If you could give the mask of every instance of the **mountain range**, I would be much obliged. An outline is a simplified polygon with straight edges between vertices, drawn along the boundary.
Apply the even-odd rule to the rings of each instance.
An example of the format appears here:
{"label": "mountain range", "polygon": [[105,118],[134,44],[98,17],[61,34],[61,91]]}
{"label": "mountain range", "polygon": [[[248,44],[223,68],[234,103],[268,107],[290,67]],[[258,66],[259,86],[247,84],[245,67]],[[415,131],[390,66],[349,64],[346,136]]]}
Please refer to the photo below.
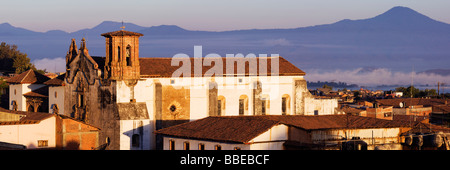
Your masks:
{"label": "mountain range", "polygon": [[[165,25],[145,27],[130,23],[124,23],[125,30],[137,32],[144,34],[140,39],[140,57],[171,57],[178,53],[183,53],[193,56],[194,45],[203,45],[203,55],[210,53],[216,53],[220,55],[241,53],[245,55],[250,53],[259,54],[279,54],[306,72],[311,71],[322,71],[343,70],[361,68],[385,68],[394,71],[410,72],[412,68],[423,73],[435,73],[431,70],[438,70],[436,74],[450,75],[449,62],[450,64],[450,24],[437,21],[407,7],[395,7],[385,12],[372,18],[356,20],[344,19],[335,23],[305,27],[284,29],[259,29],[224,31],[201,31],[187,30],[175,25]],[[71,39],[75,38],[78,43],[84,36],[87,40],[87,46],[91,55],[96,56],[105,56],[104,38],[100,34],[113,31],[120,30],[122,22],[105,21],[96,26],[70,33],[59,30],[55,30],[44,32],[37,32],[13,26],[8,23],[0,24],[0,40],[10,44],[16,44],[22,52],[26,52],[32,61],[44,58],[63,58],[67,52]]]}

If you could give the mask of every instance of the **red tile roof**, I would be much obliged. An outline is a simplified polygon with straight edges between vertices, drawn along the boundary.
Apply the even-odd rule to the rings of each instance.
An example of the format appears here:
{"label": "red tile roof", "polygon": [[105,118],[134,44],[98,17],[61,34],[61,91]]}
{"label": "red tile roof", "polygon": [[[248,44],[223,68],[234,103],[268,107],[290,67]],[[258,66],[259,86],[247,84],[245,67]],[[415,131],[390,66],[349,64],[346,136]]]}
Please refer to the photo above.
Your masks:
{"label": "red tile roof", "polygon": [[31,97],[42,97],[47,98],[48,96],[49,91],[48,86],[44,86],[44,87],[39,88],[30,92],[23,94],[24,96]]}
{"label": "red tile roof", "polygon": [[56,86],[63,86],[64,84],[65,73],[63,74],[62,74],[45,82],[44,83],[45,85]]}
{"label": "red tile roof", "polygon": [[422,105],[426,107],[432,106],[435,105],[441,105],[445,104],[445,100],[447,99],[432,99],[414,98],[401,98],[397,99],[385,99],[377,100],[377,101],[380,105],[384,105],[389,106],[399,107],[400,103],[404,101],[405,105],[404,107],[408,107],[412,105],[413,106],[418,105]]}
{"label": "red tile roof", "polygon": [[245,143],[248,142],[257,136],[263,133],[272,127],[279,124],[281,122],[272,120],[262,119],[256,119],[253,117],[210,117],[202,119],[158,130],[155,133],[159,134],[189,138],[204,139],[214,140],[218,141],[235,142]]}
{"label": "red tile roof", "polygon": [[401,135],[405,135],[419,133],[436,133],[441,132],[446,133],[450,133],[450,128],[444,126],[436,125],[428,123],[421,122],[417,121],[412,123],[412,127],[411,129],[407,131],[402,133]]}
{"label": "red tile roof", "polygon": [[[172,77],[172,74],[182,66],[181,62],[179,66],[171,66],[172,58],[139,58],[140,66],[140,71],[141,77],[145,78],[158,77]],[[298,68],[294,65],[282,57],[277,57],[279,62],[279,69],[278,74],[281,76],[304,76],[305,72]],[[271,67],[272,57],[263,58],[267,60],[267,73],[259,73],[259,62],[262,58],[257,57],[256,59],[257,63],[256,67],[257,72],[256,75],[260,76],[265,75],[271,75],[272,68]],[[190,58],[191,70],[191,77],[198,76],[212,76],[206,72],[214,66],[214,64],[211,66],[207,66],[203,65],[202,70],[202,75],[194,75],[194,58]],[[105,64],[105,57],[97,57],[92,57],[94,61],[98,64],[98,68],[103,68]],[[223,69],[220,76],[226,76],[226,64],[227,58],[222,56]],[[249,72],[249,64],[250,63],[246,62],[244,75],[248,76],[253,74]],[[238,75],[237,64],[235,62],[234,72],[234,76]]]}
{"label": "red tile roof", "polygon": [[23,84],[27,83],[32,84],[42,84],[46,81],[50,79],[50,78],[30,69],[30,70],[24,72],[11,78],[7,80],[8,83],[13,84]]}
{"label": "red tile roof", "polygon": [[116,36],[143,36],[143,34],[135,32],[128,31],[122,30],[118,30],[120,31],[115,31],[101,34],[101,36],[107,37]]}
{"label": "red tile roof", "polygon": [[446,113],[446,114],[450,113],[450,105],[436,105],[438,106],[433,106],[432,110],[434,110],[431,112],[436,113]]}
{"label": "red tile roof", "polygon": [[42,112],[34,112],[18,111],[14,111],[5,109],[0,107],[0,112],[5,112],[12,113],[16,114],[23,115],[23,117],[21,117],[19,121],[10,121],[0,122],[0,125],[10,125],[29,124],[37,124],[41,122],[43,120],[47,119],[51,117],[56,116],[60,117],[62,119],[70,119],[87,125],[98,130],[100,130],[100,128],[93,126],[84,122],[80,121],[68,116],[57,114],[53,114]]}
{"label": "red tile roof", "polygon": [[55,115],[56,114],[52,114],[40,112],[32,112],[18,111],[14,111],[1,108],[0,107],[0,111],[3,112],[13,113],[17,114],[24,115],[19,121],[1,122],[0,121],[0,125],[9,125],[26,124],[36,124],[42,121]]}
{"label": "red tile roof", "polygon": [[[172,58],[140,58],[140,66],[141,76],[154,77],[171,77],[174,72],[181,67],[182,67],[182,63],[180,61],[180,66],[171,66]],[[272,70],[271,65],[272,61],[274,61],[274,57],[256,57],[256,64],[254,70],[257,71],[256,74],[250,72],[250,66],[249,62],[245,62],[249,58],[243,59],[235,59],[234,66],[233,75],[244,75],[249,76],[256,75],[260,76],[267,75],[271,75]],[[304,76],[305,72],[298,68],[294,65],[282,57],[276,57],[279,63],[279,67],[278,74],[281,76]],[[191,70],[191,77],[204,76],[213,76],[207,71],[215,66],[215,63],[208,66],[202,65],[202,75],[194,75],[194,58],[190,58]],[[222,73],[218,73],[222,76],[227,76],[227,57],[221,57],[223,67],[222,68]],[[261,59],[266,59],[267,63],[267,72],[259,72],[260,66],[259,64]],[[245,63],[245,69],[243,74],[238,72],[238,67],[237,63]],[[204,57],[202,62],[206,62]],[[219,76],[218,74],[214,76]]]}
{"label": "red tile roof", "polygon": [[269,116],[225,116],[209,117],[195,121],[182,124],[158,130],[155,133],[164,135],[188,138],[232,142],[247,143],[254,138],[265,132],[274,126],[279,124],[283,124],[295,127],[309,131],[314,130],[339,129],[349,129],[385,128],[406,127],[409,125],[400,121],[396,121],[357,116],[345,115],[330,115],[312,116],[290,115],[271,115]]}

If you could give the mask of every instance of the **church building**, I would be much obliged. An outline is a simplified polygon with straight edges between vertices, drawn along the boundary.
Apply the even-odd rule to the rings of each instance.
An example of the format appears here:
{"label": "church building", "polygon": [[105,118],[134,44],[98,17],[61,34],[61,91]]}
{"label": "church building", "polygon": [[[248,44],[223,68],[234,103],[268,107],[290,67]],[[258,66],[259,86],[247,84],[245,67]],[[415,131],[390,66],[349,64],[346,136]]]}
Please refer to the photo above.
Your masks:
{"label": "church building", "polygon": [[[335,114],[335,109],[338,105],[336,99],[315,99],[308,91],[304,77],[305,73],[282,57],[277,56],[265,57],[200,57],[178,58],[174,57],[160,58],[144,58],[139,56],[139,38],[144,34],[122,30],[101,34],[105,39],[106,57],[89,56],[88,43],[83,38],[78,49],[76,40],[72,39],[66,57],[66,71],[64,75],[48,81],[46,84],[52,88],[48,95],[48,106],[48,112],[55,113],[53,105],[57,105],[57,114],[63,114],[99,128],[99,145],[103,144],[106,140],[111,142],[107,149],[116,150],[137,150],[162,149],[163,138],[155,134],[154,131],[175,125],[204,118],[209,116],[260,115],[316,115]],[[58,103],[56,97],[62,96],[64,100]],[[60,95],[53,95],[56,91]],[[18,103],[26,101],[22,99]],[[41,87],[37,85],[34,89]]]}

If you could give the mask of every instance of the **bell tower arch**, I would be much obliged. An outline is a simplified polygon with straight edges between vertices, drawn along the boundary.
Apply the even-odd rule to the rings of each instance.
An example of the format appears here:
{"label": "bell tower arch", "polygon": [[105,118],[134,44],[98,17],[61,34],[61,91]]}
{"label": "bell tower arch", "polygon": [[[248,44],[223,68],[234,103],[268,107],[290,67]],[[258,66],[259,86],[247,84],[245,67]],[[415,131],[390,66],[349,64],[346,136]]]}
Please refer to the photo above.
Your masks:
{"label": "bell tower arch", "polygon": [[129,31],[121,30],[120,31],[108,32],[109,33],[100,34],[105,37],[106,53],[105,65],[104,70],[104,79],[115,80],[136,80],[140,78],[139,52],[139,37],[144,35],[139,33]]}

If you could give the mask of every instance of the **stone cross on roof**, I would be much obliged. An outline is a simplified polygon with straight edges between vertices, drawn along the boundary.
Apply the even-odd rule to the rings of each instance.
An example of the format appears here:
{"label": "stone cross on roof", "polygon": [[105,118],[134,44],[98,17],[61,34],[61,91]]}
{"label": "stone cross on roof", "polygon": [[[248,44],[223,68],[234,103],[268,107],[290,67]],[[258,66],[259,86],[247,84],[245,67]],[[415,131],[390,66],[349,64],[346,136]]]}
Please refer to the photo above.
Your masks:
{"label": "stone cross on roof", "polygon": [[123,31],[125,28],[123,21],[122,22],[122,26],[120,27]]}

